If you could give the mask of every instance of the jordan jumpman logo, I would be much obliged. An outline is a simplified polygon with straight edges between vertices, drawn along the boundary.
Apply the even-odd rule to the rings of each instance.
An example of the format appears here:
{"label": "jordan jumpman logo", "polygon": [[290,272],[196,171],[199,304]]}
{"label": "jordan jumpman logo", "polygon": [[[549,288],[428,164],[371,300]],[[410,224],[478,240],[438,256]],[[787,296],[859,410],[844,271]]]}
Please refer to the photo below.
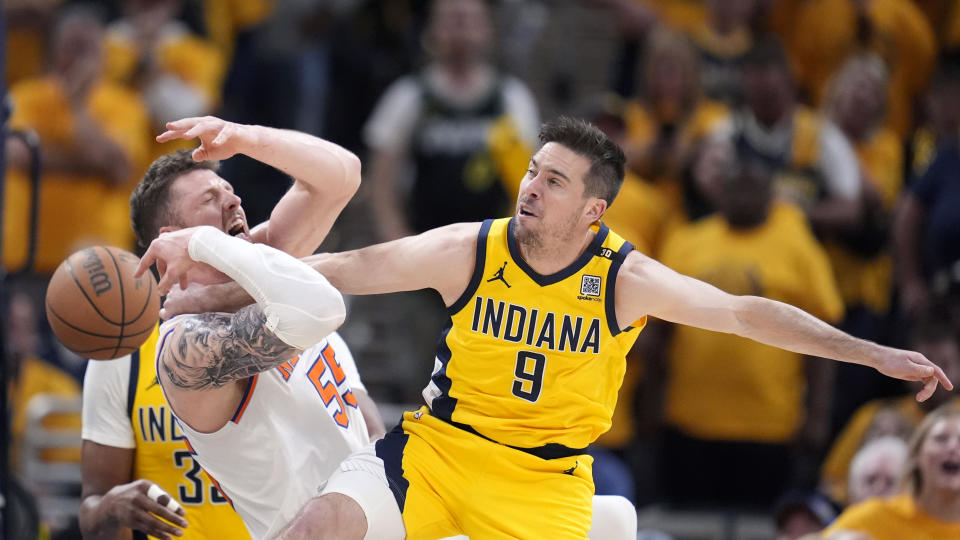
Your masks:
{"label": "jordan jumpman logo", "polygon": [[503,266],[497,270],[495,274],[491,278],[486,281],[491,282],[498,280],[502,281],[509,289],[511,287],[509,283],[505,280],[504,275],[505,266],[509,263],[505,260]]}

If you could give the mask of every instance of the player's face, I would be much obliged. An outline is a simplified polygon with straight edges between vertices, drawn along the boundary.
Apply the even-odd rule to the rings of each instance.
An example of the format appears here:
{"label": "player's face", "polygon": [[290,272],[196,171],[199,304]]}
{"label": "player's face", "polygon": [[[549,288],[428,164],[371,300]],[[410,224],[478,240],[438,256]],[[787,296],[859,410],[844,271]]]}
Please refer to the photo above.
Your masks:
{"label": "player's face", "polygon": [[239,196],[235,194],[231,185],[213,171],[206,169],[199,169],[188,172],[176,179],[171,187],[170,195],[174,214],[178,218],[179,224],[183,228],[204,225],[210,225],[239,238],[250,240],[249,229]]}
{"label": "player's face", "polygon": [[515,217],[518,237],[522,241],[526,239],[541,243],[548,238],[568,238],[581,226],[588,225],[595,219],[588,216],[587,207],[599,200],[585,195],[584,178],[590,167],[589,159],[557,143],[551,142],[546,144],[531,158],[528,170],[521,183]]}
{"label": "player's face", "polygon": [[960,493],[960,415],[951,415],[936,422],[932,427],[921,445],[918,463],[922,476],[924,490],[947,491],[954,493]]}

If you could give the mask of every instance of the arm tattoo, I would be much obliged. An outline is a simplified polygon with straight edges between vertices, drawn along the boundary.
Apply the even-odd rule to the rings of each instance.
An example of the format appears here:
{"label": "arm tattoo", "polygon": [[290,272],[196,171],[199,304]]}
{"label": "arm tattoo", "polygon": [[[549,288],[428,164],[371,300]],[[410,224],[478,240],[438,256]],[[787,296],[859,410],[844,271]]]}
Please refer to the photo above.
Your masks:
{"label": "arm tattoo", "polygon": [[244,308],[233,314],[221,313],[207,313],[191,316],[174,332],[173,339],[162,352],[165,357],[162,365],[170,381],[177,387],[192,390],[198,390],[221,387],[233,381],[246,378],[273,368],[288,360],[301,351],[282,341],[265,327],[266,318],[261,307],[255,304]]}

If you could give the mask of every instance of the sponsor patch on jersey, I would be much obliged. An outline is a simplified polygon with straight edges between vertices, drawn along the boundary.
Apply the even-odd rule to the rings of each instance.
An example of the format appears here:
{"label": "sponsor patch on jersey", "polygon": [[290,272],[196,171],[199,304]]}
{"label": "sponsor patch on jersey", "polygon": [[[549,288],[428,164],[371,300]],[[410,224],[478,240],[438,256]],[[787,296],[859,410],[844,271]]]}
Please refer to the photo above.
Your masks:
{"label": "sponsor patch on jersey", "polygon": [[599,300],[600,295],[601,295],[602,281],[600,276],[589,275],[585,274],[582,277],[579,299],[590,300]]}

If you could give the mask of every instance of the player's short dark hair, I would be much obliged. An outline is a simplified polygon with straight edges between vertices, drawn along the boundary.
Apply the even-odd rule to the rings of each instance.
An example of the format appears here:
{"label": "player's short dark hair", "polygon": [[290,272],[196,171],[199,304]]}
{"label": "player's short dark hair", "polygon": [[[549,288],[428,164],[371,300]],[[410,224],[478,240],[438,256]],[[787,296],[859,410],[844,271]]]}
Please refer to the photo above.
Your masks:
{"label": "player's short dark hair", "polygon": [[591,166],[585,175],[586,195],[604,199],[608,206],[613,202],[623,182],[626,158],[622,149],[597,127],[583,120],[563,116],[542,125],[539,136],[541,144],[554,142],[564,146],[590,160]]}
{"label": "player's short dark hair", "polygon": [[160,228],[171,225],[176,225],[176,218],[170,210],[170,190],[174,180],[191,171],[204,169],[215,171],[219,169],[219,161],[194,161],[191,150],[179,150],[159,157],[151,164],[143,178],[134,189],[130,198],[130,212],[132,225],[136,238],[136,251],[141,255],[149,246],[150,242],[158,236]]}

